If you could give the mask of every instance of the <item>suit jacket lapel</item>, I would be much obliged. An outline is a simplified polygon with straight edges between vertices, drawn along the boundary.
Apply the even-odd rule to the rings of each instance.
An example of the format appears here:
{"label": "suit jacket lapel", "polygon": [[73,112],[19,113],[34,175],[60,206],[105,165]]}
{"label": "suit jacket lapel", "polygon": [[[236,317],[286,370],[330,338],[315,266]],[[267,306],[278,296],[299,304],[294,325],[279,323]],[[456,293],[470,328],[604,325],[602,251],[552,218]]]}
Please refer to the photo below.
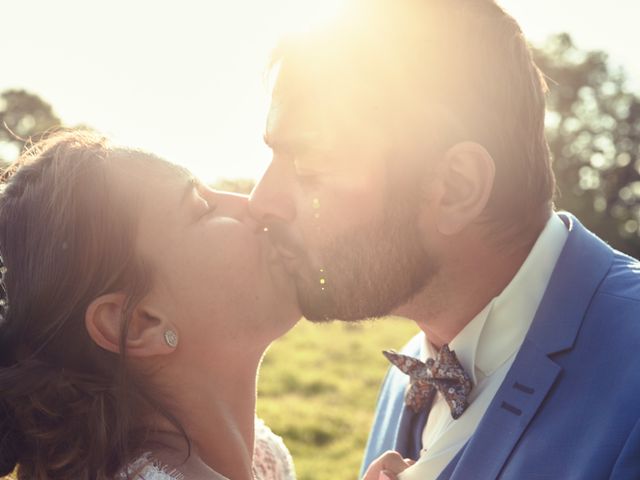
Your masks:
{"label": "suit jacket lapel", "polygon": [[497,478],[510,453],[556,380],[561,368],[545,354],[537,349],[536,345],[526,339],[516,360],[474,434],[469,441],[451,478],[459,479],[478,478],[488,479]]}
{"label": "suit jacket lapel", "polygon": [[475,432],[460,455],[453,460],[444,472],[452,472],[450,479],[487,478],[497,478],[510,454],[557,379],[562,369],[548,356],[572,347],[591,299],[611,265],[613,252],[609,247],[588,231],[572,216],[561,214],[570,229],[570,233],[528,334],[510,370]]}

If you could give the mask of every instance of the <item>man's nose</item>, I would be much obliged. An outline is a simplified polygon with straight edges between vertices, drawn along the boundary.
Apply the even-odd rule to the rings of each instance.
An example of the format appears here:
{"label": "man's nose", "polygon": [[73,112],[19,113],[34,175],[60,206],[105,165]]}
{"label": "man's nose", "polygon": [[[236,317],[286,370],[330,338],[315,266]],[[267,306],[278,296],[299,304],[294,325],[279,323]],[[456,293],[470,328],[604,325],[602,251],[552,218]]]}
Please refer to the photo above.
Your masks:
{"label": "man's nose", "polygon": [[292,222],[296,215],[295,205],[293,199],[291,182],[288,180],[286,175],[281,175],[278,166],[272,163],[268,170],[259,182],[254,188],[249,199],[249,211],[255,220],[261,224],[268,224],[275,221],[284,222]]}

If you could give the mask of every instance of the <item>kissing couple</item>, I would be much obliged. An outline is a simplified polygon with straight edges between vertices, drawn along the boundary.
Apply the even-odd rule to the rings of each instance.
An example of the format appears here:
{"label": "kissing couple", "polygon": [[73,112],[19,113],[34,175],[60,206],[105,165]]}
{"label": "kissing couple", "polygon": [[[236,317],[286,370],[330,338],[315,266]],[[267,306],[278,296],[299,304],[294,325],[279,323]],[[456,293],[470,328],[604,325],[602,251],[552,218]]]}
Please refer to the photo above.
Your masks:
{"label": "kissing couple", "polygon": [[363,479],[640,479],[640,263],[606,245],[569,213],[554,210],[555,181],[544,131],[546,85],[516,21],[491,0],[354,0],[342,16],[330,24],[283,40],[272,55],[276,76],[264,139],[274,152],[271,164],[249,198],[211,190],[182,168],[139,150],[114,145],[99,134],[74,131],[55,134],[29,148],[3,175],[0,208],[0,476],[17,470],[18,479],[232,479],[295,479],[292,461],[281,439],[255,418],[256,378],[263,352],[303,315],[310,321],[356,321],[393,314],[413,319],[421,330],[400,352],[384,352],[391,363],[381,389],[360,475]]}

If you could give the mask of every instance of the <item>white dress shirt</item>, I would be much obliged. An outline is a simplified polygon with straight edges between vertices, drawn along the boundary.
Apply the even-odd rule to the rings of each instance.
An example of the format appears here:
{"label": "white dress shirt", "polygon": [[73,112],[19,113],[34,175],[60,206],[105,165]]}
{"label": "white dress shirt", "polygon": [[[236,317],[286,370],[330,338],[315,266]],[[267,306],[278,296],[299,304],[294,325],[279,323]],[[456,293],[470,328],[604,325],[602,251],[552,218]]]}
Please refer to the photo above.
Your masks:
{"label": "white dress shirt", "polygon": [[[509,370],[525,338],[545,291],[553,270],[568,236],[568,230],[558,215],[553,213],[522,266],[505,289],[468,323],[449,344],[449,348],[455,352],[462,366],[472,379],[473,387],[469,398],[470,406],[458,420],[452,420],[449,407],[439,393],[434,399],[422,437],[423,449],[418,462],[400,475],[400,480],[435,480],[473,434]],[[435,358],[437,351],[427,340],[423,361],[428,357]]]}

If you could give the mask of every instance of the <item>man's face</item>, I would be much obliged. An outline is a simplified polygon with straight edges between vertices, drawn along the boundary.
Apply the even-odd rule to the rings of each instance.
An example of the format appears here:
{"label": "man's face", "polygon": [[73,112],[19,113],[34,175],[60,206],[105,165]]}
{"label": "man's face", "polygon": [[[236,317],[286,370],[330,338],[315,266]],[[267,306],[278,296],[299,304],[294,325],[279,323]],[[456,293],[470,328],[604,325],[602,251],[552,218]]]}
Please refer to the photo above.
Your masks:
{"label": "man's face", "polygon": [[255,218],[266,226],[290,273],[294,276],[300,305],[305,318],[316,321],[334,319],[355,320],[385,315],[423,287],[437,267],[424,249],[417,227],[418,205],[415,172],[403,171],[403,158],[393,158],[390,137],[369,117],[356,113],[354,108],[336,106],[333,95],[306,92],[300,95],[275,89],[264,138],[273,151],[272,162],[251,196],[250,209]]}

